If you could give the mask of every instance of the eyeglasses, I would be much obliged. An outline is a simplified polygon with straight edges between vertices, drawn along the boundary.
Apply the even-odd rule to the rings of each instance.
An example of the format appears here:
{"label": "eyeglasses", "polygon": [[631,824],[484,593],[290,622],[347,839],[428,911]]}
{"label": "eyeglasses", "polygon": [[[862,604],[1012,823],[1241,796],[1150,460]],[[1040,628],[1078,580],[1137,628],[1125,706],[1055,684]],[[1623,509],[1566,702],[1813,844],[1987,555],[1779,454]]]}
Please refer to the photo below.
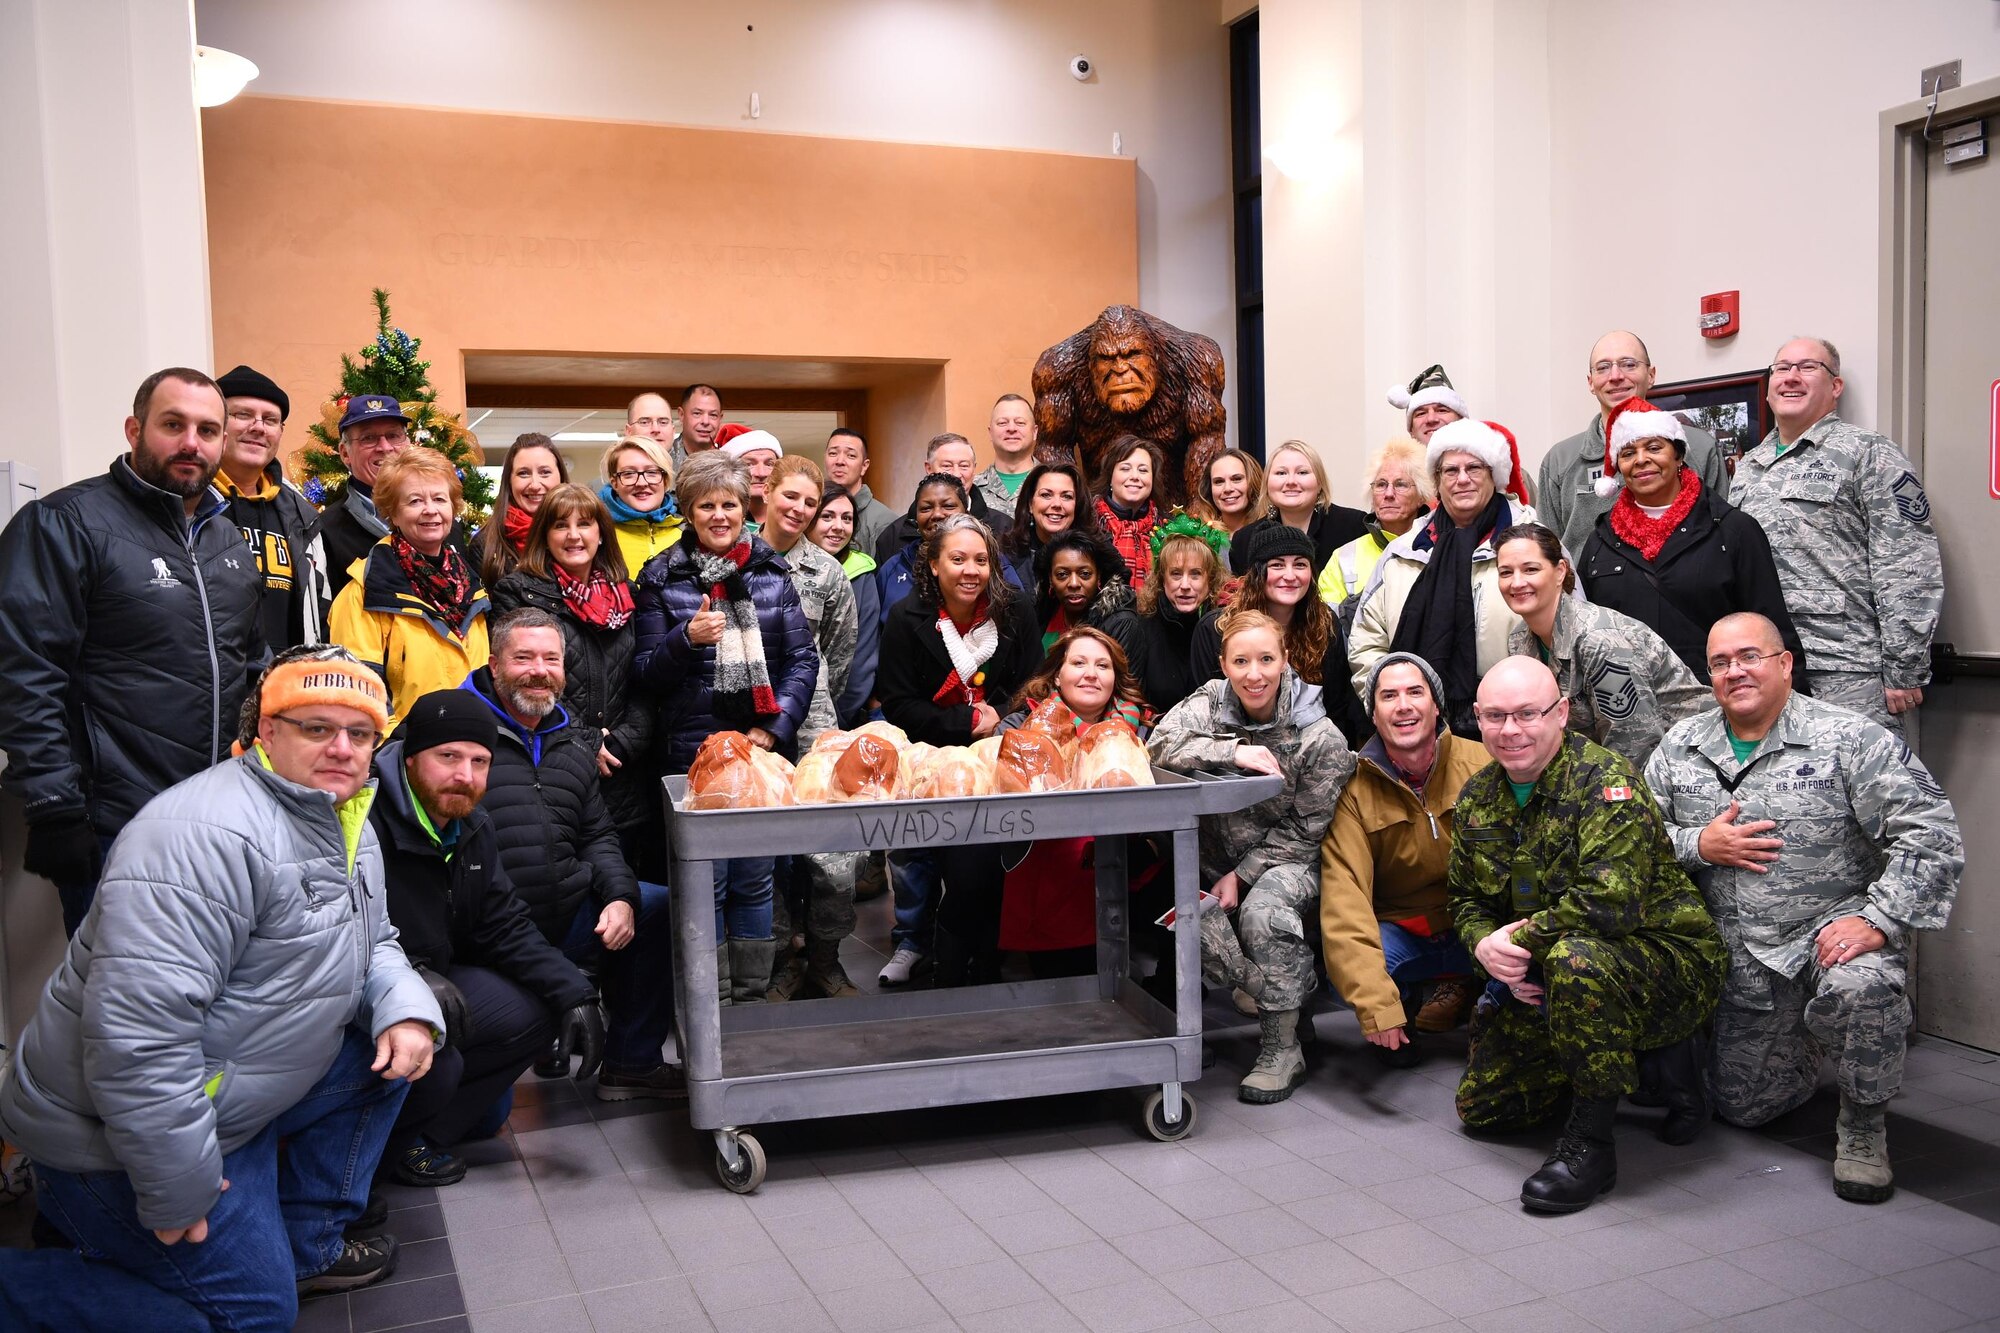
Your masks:
{"label": "eyeglasses", "polygon": [[1440,471],[1440,475],[1446,479],[1472,478],[1490,473],[1491,469],[1485,463],[1467,463],[1455,465],[1446,465]]}
{"label": "eyeglasses", "polygon": [[1380,493],[1405,492],[1413,492],[1417,489],[1414,484],[1406,479],[1378,479],[1372,483],[1372,491]]}
{"label": "eyeglasses", "polygon": [[1531,728],[1557,708],[1563,702],[1559,700],[1554,704],[1544,707],[1524,707],[1510,711],[1506,710],[1475,708],[1475,718],[1483,729],[1499,730],[1511,717],[1523,730]]}
{"label": "eyeglasses", "polygon": [[320,722],[302,722],[282,714],[270,714],[272,718],[297,728],[304,739],[313,744],[325,744],[330,742],[336,733],[344,732],[350,743],[356,750],[371,751],[379,745],[383,738],[382,733],[366,727],[342,727]]}
{"label": "eyeglasses", "polygon": [[654,468],[644,469],[623,469],[613,473],[613,481],[624,484],[632,484],[659,481],[665,475],[660,469]]}
{"label": "eyeglasses", "polygon": [[246,408],[230,409],[226,415],[230,421],[240,426],[261,422],[265,427],[275,430],[283,426],[283,418],[275,412],[260,413]]}
{"label": "eyeglasses", "polygon": [[1753,670],[1764,662],[1774,660],[1788,650],[1782,650],[1778,653],[1771,653],[1752,648],[1732,655],[1718,655],[1708,658],[1707,665],[1711,676],[1721,676],[1733,666],[1740,666],[1747,670]]}
{"label": "eyeglasses", "polygon": [[1614,368],[1629,376],[1648,363],[1635,358],[1626,357],[1613,360],[1603,360],[1595,363],[1589,367],[1591,374],[1601,377],[1610,374]]}
{"label": "eyeglasses", "polygon": [[1773,363],[1768,369],[1773,377],[1796,373],[1802,375],[1810,375],[1816,372],[1825,372],[1830,378],[1834,373],[1832,369],[1825,361],[1813,359],[1805,359],[1796,361],[1782,361]]}

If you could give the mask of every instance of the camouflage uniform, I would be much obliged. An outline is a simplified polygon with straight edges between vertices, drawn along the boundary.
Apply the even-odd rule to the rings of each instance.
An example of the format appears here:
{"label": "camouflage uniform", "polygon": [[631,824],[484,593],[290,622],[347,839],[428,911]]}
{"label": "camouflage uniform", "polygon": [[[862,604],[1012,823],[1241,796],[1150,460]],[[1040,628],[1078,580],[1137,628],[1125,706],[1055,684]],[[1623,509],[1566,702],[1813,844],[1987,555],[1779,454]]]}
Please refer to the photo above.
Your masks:
{"label": "camouflage uniform", "polygon": [[[854,593],[839,561],[803,537],[783,556],[820,655],[820,671],[797,741],[801,756],[821,734],[838,726],[834,701],[844,689],[859,635]],[[814,853],[796,860],[806,877],[807,935],[810,939],[836,942],[851,934],[857,921],[852,889],[855,852]],[[784,893],[774,895],[774,935],[782,944],[796,931]]]}
{"label": "camouflage uniform", "polygon": [[1316,702],[1300,713],[1301,682],[1289,668],[1280,687],[1275,721],[1261,724],[1249,720],[1226,680],[1209,681],[1175,707],[1158,723],[1147,744],[1152,762],[1169,770],[1238,772],[1233,755],[1238,744],[1265,746],[1277,760],[1285,778],[1283,792],[1245,810],[1200,819],[1200,874],[1205,887],[1234,869],[1243,885],[1234,933],[1223,913],[1211,911],[1202,918],[1204,974],[1213,981],[1242,986],[1267,1011],[1296,1010],[1315,986],[1315,958],[1305,936],[1304,920],[1317,918],[1319,846],[1356,762],[1339,731]]}
{"label": "camouflage uniform", "polygon": [[[1748,762],[1738,765],[1719,708],[1672,727],[1646,769],[1681,863],[1696,875],[1730,950],[1729,978],[1716,1019],[1710,1083],[1719,1114],[1737,1124],[1758,1125],[1808,1100],[1815,1088],[1823,1054],[1834,1054],[1841,1095],[1863,1106],[1885,1102],[1899,1089],[1910,1009],[1904,991],[1909,931],[1943,926],[1955,895],[1964,852],[1951,805],[1930,773],[1899,738],[1854,712],[1794,693]],[[1739,822],[1771,818],[1784,845],[1764,874],[1708,864],[1698,854],[1699,833],[1734,800],[1740,804]],[[1864,917],[1887,937],[1886,947],[1825,969],[1816,962],[1815,935],[1829,921],[1852,914]]]}
{"label": "camouflage uniform", "polygon": [[1740,460],[1730,491],[1730,503],[1756,519],[1768,535],[1784,596],[1806,651],[1809,678],[1815,697],[1855,709],[1900,735],[1901,722],[1887,712],[1883,688],[1916,689],[1929,681],[1929,652],[1943,597],[1942,566],[1927,495],[1897,444],[1828,414],[1780,456],[1776,431]]}
{"label": "camouflage uniform", "polygon": [[1525,808],[1517,806],[1502,768],[1492,763],[1466,783],[1457,806],[1449,875],[1450,907],[1459,936],[1470,950],[1497,928],[1524,917],[1528,923],[1512,937],[1533,955],[1530,976],[1546,989],[1542,1004],[1480,1002],[1468,1067],[1458,1087],[1457,1108],[1465,1125],[1490,1131],[1526,1128],[1552,1115],[1566,1086],[1591,1099],[1628,1094],[1638,1086],[1636,1052],[1674,1044],[1701,1028],[1716,1005],[1726,969],[1727,950],[1693,883],[1677,863],[1660,814],[1631,764],[1613,752],[1571,732],[1539,779]]}
{"label": "camouflage uniform", "polygon": [[1525,623],[1517,623],[1510,635],[1510,652],[1543,660],[1551,667],[1570,706],[1569,728],[1626,758],[1636,768],[1642,767],[1669,726],[1713,703],[1713,693],[1695,678],[1672,648],[1649,626],[1619,612],[1567,596],[1560,599],[1553,630],[1553,645],[1546,650]]}

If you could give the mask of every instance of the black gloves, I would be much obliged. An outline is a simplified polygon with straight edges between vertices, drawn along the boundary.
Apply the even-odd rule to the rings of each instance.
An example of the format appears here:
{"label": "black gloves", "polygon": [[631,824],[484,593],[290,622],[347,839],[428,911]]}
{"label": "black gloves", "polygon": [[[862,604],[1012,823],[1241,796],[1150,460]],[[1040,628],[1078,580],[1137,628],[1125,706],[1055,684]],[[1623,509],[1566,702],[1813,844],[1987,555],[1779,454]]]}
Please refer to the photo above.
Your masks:
{"label": "black gloves", "polygon": [[605,1043],[605,1023],[599,1004],[593,999],[571,1007],[559,1018],[555,1057],[566,1064],[571,1054],[579,1056],[579,1064],[575,1074],[576,1079],[586,1079],[596,1072],[602,1061]]}
{"label": "black gloves", "polygon": [[416,970],[429,987],[442,1012],[445,1026],[445,1041],[447,1045],[463,1050],[470,1040],[471,1028],[466,999],[458,987],[446,976],[426,966],[418,965]]}
{"label": "black gloves", "polygon": [[87,815],[79,812],[57,816],[31,824],[28,828],[22,866],[27,871],[62,885],[94,884],[102,870],[103,860],[100,843]]}

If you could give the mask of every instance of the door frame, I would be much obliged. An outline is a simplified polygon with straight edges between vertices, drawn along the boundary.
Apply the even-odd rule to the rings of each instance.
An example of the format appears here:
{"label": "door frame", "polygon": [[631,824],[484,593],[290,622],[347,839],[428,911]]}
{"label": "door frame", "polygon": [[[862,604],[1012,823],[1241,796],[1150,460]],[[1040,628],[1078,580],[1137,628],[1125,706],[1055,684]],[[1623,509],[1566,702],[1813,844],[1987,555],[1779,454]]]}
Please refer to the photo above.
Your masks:
{"label": "door frame", "polygon": [[1885,110],[1880,114],[1880,219],[1878,395],[1878,430],[1904,447],[1922,478],[1924,468],[1925,288],[1927,253],[1926,191],[1930,148],[1922,134],[1926,121],[1942,127],[1979,115],[1995,121],[1989,133],[2000,151],[2000,77],[1946,91],[1937,98],[1934,114],[1928,99],[1919,99]]}

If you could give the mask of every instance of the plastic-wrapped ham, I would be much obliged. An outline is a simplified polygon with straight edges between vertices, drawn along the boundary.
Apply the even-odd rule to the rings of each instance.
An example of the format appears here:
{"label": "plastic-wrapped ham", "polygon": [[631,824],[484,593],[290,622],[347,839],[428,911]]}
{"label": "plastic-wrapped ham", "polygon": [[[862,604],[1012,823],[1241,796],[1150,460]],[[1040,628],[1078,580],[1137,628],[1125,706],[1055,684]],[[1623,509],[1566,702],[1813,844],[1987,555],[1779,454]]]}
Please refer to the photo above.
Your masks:
{"label": "plastic-wrapped ham", "polygon": [[751,756],[753,768],[760,782],[762,799],[758,804],[769,806],[790,806],[796,803],[793,788],[795,771],[792,763],[774,752],[754,747]]}
{"label": "plastic-wrapped ham", "polygon": [[1069,787],[1069,767],[1055,737],[1027,726],[1006,733],[1002,738],[995,767],[994,788],[995,793],[1028,793],[1063,790]]}
{"label": "plastic-wrapped ham", "polygon": [[795,765],[793,780],[793,792],[797,804],[813,804],[826,803],[835,799],[832,794],[834,769],[841,752],[837,749],[824,750],[816,747]]}
{"label": "plastic-wrapped ham", "polygon": [[1081,737],[1071,786],[1075,789],[1093,789],[1155,785],[1146,749],[1128,724],[1118,719],[1109,719],[1090,726]]}
{"label": "plastic-wrapped ham", "polygon": [[897,747],[879,735],[863,730],[854,734],[834,765],[831,799],[837,801],[864,801],[887,800],[896,798],[901,764]]}
{"label": "plastic-wrapped ham", "polygon": [[757,748],[739,731],[723,731],[712,734],[703,743],[689,769],[687,807],[691,810],[731,809],[793,804],[791,765],[778,756]]}
{"label": "plastic-wrapped ham", "polygon": [[906,733],[900,728],[885,721],[871,721],[854,730],[850,735],[872,735],[889,742],[899,752],[907,750],[912,743]]}
{"label": "plastic-wrapped ham", "polygon": [[1077,750],[1079,728],[1077,714],[1057,695],[1052,693],[1033,708],[1021,728],[1041,732],[1054,738],[1065,762],[1073,762]]}
{"label": "plastic-wrapped ham", "polygon": [[944,747],[936,750],[926,758],[915,776],[910,794],[919,799],[935,799],[991,795],[994,789],[994,764],[968,747]]}

